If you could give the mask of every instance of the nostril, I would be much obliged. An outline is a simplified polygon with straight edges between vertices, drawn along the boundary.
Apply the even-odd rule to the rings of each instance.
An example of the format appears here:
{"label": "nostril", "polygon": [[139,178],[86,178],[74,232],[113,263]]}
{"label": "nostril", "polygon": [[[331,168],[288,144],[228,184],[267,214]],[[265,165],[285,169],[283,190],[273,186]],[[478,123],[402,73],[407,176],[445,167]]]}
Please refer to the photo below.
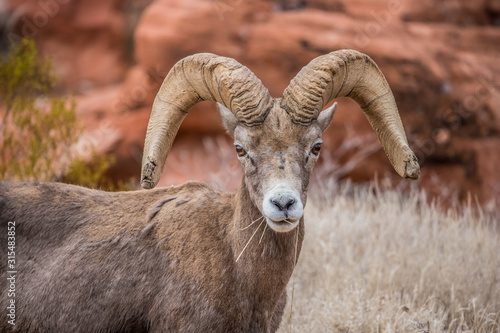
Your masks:
{"label": "nostril", "polygon": [[284,209],[279,202],[275,200],[271,200],[272,203],[281,211]]}
{"label": "nostril", "polygon": [[280,211],[286,211],[290,209],[296,202],[296,200],[294,199],[285,199],[283,200],[271,200],[271,203],[277,207]]}

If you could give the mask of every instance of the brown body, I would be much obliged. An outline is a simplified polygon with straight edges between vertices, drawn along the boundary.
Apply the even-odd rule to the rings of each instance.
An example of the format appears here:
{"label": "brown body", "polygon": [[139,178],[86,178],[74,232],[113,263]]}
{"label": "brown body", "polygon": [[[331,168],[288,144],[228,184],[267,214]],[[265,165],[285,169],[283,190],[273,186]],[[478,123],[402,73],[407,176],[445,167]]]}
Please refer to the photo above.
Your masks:
{"label": "brown body", "polygon": [[[22,332],[252,332],[274,332],[278,327],[286,301],[285,288],[293,269],[295,233],[274,233],[267,230],[261,243],[257,241],[251,243],[238,263],[233,263],[257,226],[242,229],[261,215],[251,202],[243,184],[236,194],[221,193],[198,183],[187,183],[177,187],[118,193],[110,193],[57,183],[0,183],[0,202],[1,248],[6,249],[7,222],[16,221],[16,259],[17,263],[16,300],[16,330]],[[1,251],[0,270],[6,272],[6,250]],[[5,320],[1,320],[0,327],[2,332],[11,327]],[[2,279],[1,295],[6,295],[7,281]],[[2,297],[2,309],[7,308],[6,297]],[[300,239],[303,234],[303,223],[300,224]],[[213,208],[209,213],[206,209],[207,205]]]}

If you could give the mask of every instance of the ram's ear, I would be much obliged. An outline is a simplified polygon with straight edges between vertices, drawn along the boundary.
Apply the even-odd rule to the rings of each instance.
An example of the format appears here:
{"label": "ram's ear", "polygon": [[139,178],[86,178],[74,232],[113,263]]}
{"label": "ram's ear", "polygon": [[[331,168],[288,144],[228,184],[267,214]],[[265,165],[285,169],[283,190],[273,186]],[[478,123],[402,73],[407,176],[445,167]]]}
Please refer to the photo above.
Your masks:
{"label": "ram's ear", "polygon": [[323,132],[329,127],[338,104],[335,102],[332,106],[326,109],[320,113],[317,119],[318,124]]}
{"label": "ram's ear", "polygon": [[230,110],[218,102],[217,105],[223,125],[230,136],[233,137],[235,129],[238,124],[238,120]]}

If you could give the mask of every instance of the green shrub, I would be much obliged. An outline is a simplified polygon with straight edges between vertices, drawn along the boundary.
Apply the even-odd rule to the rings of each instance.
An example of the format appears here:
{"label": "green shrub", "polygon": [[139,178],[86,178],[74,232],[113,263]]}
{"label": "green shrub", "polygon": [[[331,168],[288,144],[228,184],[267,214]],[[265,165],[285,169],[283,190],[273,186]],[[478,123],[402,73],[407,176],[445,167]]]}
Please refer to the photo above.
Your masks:
{"label": "green shrub", "polygon": [[[117,189],[110,180],[104,177],[104,173],[114,162],[114,156],[102,156],[98,158],[93,151],[91,162],[87,163],[80,156],[73,156],[71,148],[76,142],[82,132],[75,113],[75,102],[51,95],[56,79],[51,73],[51,61],[46,58],[41,61],[33,40],[23,39],[20,44],[12,47],[6,57],[0,61],[0,108],[1,112],[0,137],[0,176],[2,180],[31,181],[61,181],[91,187],[101,186],[110,189]],[[119,188],[124,189],[122,184]]]}

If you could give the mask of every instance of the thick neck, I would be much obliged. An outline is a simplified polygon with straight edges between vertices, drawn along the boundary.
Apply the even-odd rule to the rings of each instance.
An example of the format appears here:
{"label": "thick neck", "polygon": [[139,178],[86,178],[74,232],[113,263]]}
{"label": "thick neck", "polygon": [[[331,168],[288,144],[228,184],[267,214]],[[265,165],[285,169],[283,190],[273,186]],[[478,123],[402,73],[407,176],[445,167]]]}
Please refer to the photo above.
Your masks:
{"label": "thick neck", "polygon": [[[275,295],[269,298],[280,297],[286,286],[294,268],[295,257],[298,259],[304,235],[304,222],[302,218],[297,228],[287,233],[278,233],[268,227],[264,219],[257,220],[263,216],[251,199],[244,178],[235,196],[236,203],[234,217],[230,227],[231,231],[233,251],[235,260],[246,246],[243,253],[239,258],[237,264],[237,274],[251,285],[248,286],[260,295]],[[258,221],[252,224],[254,220]]]}

